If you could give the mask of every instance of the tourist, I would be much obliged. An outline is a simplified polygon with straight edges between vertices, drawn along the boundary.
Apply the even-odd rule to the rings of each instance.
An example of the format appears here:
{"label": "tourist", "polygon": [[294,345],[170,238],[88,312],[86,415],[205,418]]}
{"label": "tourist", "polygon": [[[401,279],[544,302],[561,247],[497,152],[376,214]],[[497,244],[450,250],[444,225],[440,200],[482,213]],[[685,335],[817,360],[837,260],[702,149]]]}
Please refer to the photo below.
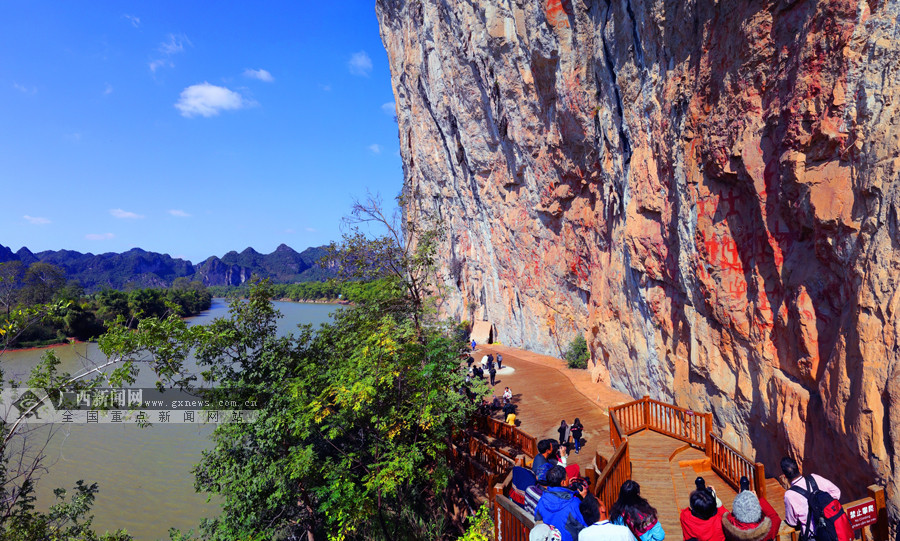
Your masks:
{"label": "tourist", "polygon": [[516,413],[513,411],[509,411],[511,412],[507,414],[505,422],[509,425],[511,426],[515,426],[516,422]]}
{"label": "tourist", "polygon": [[498,353],[496,358],[497,362],[498,369],[501,369],[502,367],[502,354]]}
{"label": "tourist", "polygon": [[561,541],[562,535],[558,529],[551,525],[546,524],[542,522],[534,523],[534,526],[529,533],[528,541]]}
{"label": "tourist", "polygon": [[[773,532],[773,524],[770,518],[763,513],[760,503],[760,499],[750,491],[742,491],[734,499],[731,513],[725,512],[722,521],[722,527],[725,539],[729,541],[761,541],[774,538]],[[774,533],[778,534],[776,529]]]}
{"label": "tourist", "polygon": [[562,446],[566,444],[570,435],[570,430],[567,423],[563,418],[558,429],[559,437],[559,445]]}
{"label": "tourist", "polygon": [[581,514],[579,507],[581,501],[573,491],[563,486],[565,479],[565,469],[560,466],[555,466],[546,473],[546,481],[547,487],[543,492],[535,510],[534,520],[543,522],[559,529],[562,535],[562,541],[572,541],[576,540],[581,529],[587,526]]}
{"label": "tourist", "polygon": [[[780,527],[782,521],[779,515],[765,497],[757,496],[761,509],[764,516],[769,518],[772,525],[768,535],[763,541],[772,541],[777,538]],[[750,482],[747,476],[742,476],[739,481],[741,492],[750,490]],[[726,537],[728,536],[728,532],[726,531]]]}
{"label": "tourist", "polygon": [[640,495],[640,485],[632,480],[627,480],[622,485],[619,492],[619,497],[610,510],[610,519],[614,524],[627,526],[634,536],[641,541],[662,541],[665,537],[665,533],[659,522],[656,509],[650,505],[648,501]]}
{"label": "tourist", "polygon": [[596,499],[593,495],[589,494],[590,497],[584,498],[579,507],[583,517],[588,526],[580,531],[577,541],[635,541],[634,536],[626,526],[616,525],[609,521],[607,511],[603,503]]}
{"label": "tourist", "polygon": [[501,403],[499,398],[493,395],[493,399],[491,403],[491,410],[494,411],[498,411],[502,408]]}
{"label": "tourist", "polygon": [[489,367],[490,384],[493,386],[495,385],[495,379],[497,371],[496,370],[492,362],[491,364],[490,362]]}
{"label": "tourist", "polygon": [[550,457],[552,456],[553,446],[553,440],[549,439],[545,439],[538,442],[537,447],[538,454],[534,458],[532,465],[532,470],[535,474],[537,476],[541,466],[550,462]]}
{"label": "tourist", "polygon": [[491,369],[494,365],[494,358],[492,354],[488,354],[487,357],[487,365],[488,369]]}
{"label": "tourist", "polygon": [[476,349],[476,341],[473,339],[471,342],[471,348],[474,352]]}
{"label": "tourist", "polygon": [[503,405],[503,410],[504,416],[509,415],[509,413],[515,413],[516,411],[516,406],[510,402],[507,403]]}
{"label": "tourist", "polygon": [[[830,481],[816,474],[803,476],[796,461],[789,457],[784,457],[781,461],[781,468],[790,486],[784,495],[785,511],[785,523],[801,532],[801,539],[807,539],[812,538],[816,528],[813,521],[808,520],[809,510],[809,503],[808,498],[813,492],[820,491],[826,492],[835,500],[840,500],[841,490]],[[842,520],[835,522],[836,532],[841,541],[848,538],[849,524],[845,514],[841,513]],[[849,533],[852,537],[852,529]]]}
{"label": "tourist", "polygon": [[580,444],[583,432],[583,426],[578,418],[576,417],[573,423],[570,427],[570,431],[574,442],[576,455],[580,453]]}
{"label": "tourist", "polygon": [[512,396],[512,394],[510,389],[507,385],[504,390],[503,395],[502,394],[505,404],[509,404],[511,400]]}
{"label": "tourist", "polygon": [[684,540],[695,538],[699,541],[725,541],[723,530],[723,517],[726,511],[724,507],[717,507],[717,498],[712,490],[705,488],[699,488],[690,494],[690,507],[681,511],[680,519]]}
{"label": "tourist", "polygon": [[487,370],[488,361],[488,357],[489,356],[485,355],[481,358],[480,362],[482,370]]}

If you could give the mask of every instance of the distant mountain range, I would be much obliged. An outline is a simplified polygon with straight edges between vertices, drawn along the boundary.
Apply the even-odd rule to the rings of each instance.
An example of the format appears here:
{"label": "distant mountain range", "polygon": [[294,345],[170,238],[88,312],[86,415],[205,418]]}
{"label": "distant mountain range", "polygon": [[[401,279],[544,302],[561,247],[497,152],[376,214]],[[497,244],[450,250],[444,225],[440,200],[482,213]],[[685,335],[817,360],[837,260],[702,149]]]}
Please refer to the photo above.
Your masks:
{"label": "distant mountain range", "polygon": [[60,267],[66,271],[68,280],[77,280],[88,292],[106,288],[119,289],[157,287],[167,287],[176,279],[181,277],[200,281],[206,286],[239,285],[249,280],[254,274],[262,278],[269,278],[275,283],[289,283],[326,280],[335,274],[328,269],[320,266],[319,261],[326,253],[326,246],[312,247],[299,253],[282,243],[271,254],[261,254],[249,247],[241,252],[231,251],[220,258],[213,256],[196,265],[186,260],[136,248],[123,253],[86,254],[68,250],[33,252],[24,247],[16,252],[0,244],[0,263],[17,260],[27,265],[37,262],[46,262]]}

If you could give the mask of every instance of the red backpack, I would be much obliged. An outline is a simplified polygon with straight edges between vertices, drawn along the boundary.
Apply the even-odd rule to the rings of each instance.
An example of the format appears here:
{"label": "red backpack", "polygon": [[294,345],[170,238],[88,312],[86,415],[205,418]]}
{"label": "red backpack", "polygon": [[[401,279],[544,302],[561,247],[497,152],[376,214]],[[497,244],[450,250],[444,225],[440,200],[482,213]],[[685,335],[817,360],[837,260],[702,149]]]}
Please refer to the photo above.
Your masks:
{"label": "red backpack", "polygon": [[[831,496],[828,492],[819,490],[815,481],[811,476],[804,476],[809,490],[794,485],[789,488],[803,496],[808,500],[809,511],[806,525],[801,533],[801,540],[830,541],[851,541],[854,536],[848,519],[839,501]],[[815,523],[815,531],[810,533],[812,523]]]}

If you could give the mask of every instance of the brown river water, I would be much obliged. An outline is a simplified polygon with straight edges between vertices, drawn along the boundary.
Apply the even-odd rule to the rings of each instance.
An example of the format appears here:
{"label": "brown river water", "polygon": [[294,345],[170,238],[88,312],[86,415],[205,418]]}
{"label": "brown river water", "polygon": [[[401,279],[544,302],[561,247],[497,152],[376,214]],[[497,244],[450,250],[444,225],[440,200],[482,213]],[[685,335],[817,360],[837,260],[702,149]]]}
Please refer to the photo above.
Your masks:
{"label": "brown river water", "polygon": [[[46,451],[48,470],[41,477],[37,489],[38,508],[44,509],[54,502],[53,489],[59,487],[71,490],[78,479],[98,483],[100,489],[93,509],[95,529],[100,532],[124,527],[139,541],[167,540],[169,527],[183,530],[196,529],[201,519],[218,515],[219,507],[214,500],[208,503],[205,495],[195,493],[192,468],[200,460],[202,451],[212,446],[209,439],[213,426],[201,424],[154,424],[146,429],[133,424],[40,425],[30,437],[51,437]],[[298,324],[308,323],[316,326],[329,320],[337,305],[275,302],[283,316],[279,323],[279,333],[293,332]],[[62,361],[59,371],[75,373],[105,359],[93,343],[52,348]],[[45,350],[7,351],[1,358],[4,379],[24,379],[32,367],[39,362]],[[223,299],[214,299],[212,309],[190,319],[192,324],[202,324],[227,315],[227,305]],[[151,387],[156,378],[151,374],[141,373],[134,387]]]}

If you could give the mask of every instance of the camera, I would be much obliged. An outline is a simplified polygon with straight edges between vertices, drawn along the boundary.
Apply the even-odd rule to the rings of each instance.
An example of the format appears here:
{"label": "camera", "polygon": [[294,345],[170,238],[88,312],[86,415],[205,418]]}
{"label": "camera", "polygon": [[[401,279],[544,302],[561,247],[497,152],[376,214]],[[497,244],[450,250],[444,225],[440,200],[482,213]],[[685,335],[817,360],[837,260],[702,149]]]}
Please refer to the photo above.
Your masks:
{"label": "camera", "polygon": [[584,479],[578,478],[570,480],[569,485],[570,489],[576,492],[580,492],[583,490],[588,488],[588,482]]}

